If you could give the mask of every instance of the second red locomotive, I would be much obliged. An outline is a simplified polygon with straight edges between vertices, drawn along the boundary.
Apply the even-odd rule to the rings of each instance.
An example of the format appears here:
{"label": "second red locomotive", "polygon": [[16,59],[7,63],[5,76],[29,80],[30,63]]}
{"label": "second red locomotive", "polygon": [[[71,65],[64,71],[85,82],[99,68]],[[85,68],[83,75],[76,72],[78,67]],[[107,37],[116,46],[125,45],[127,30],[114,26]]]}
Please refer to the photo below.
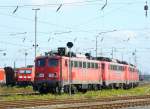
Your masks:
{"label": "second red locomotive", "polygon": [[34,71],[34,67],[21,67],[23,68],[18,68],[15,70],[16,76],[16,84],[19,85],[24,86],[28,85],[32,85],[34,81],[34,77],[35,73]]}

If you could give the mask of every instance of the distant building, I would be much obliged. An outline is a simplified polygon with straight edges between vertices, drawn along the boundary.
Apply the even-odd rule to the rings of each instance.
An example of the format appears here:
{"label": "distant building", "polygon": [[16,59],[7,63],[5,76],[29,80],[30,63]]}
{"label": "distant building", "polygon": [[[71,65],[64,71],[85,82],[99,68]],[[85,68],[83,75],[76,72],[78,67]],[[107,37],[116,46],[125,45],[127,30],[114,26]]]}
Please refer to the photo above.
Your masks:
{"label": "distant building", "polygon": [[150,75],[140,75],[139,77],[140,81],[150,81]]}

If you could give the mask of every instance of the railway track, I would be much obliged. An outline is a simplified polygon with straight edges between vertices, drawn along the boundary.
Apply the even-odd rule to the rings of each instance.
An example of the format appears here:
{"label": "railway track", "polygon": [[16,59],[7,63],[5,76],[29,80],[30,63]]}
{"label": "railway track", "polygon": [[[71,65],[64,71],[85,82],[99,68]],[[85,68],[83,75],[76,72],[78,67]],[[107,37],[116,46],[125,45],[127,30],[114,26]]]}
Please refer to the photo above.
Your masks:
{"label": "railway track", "polygon": [[98,102],[82,103],[75,103],[72,105],[68,104],[70,105],[67,104],[65,105],[49,106],[48,105],[48,109],[54,109],[52,108],[63,109],[116,109],[130,107],[141,106],[150,105],[150,99],[135,99],[133,100],[119,100],[115,101],[103,102]]}
{"label": "railway track", "polygon": [[56,108],[65,109],[84,109],[97,109],[101,108],[106,109],[112,109],[112,107],[117,108],[133,106],[150,105],[150,95],[145,95],[143,96],[135,96],[117,97],[106,98],[92,99],[67,99],[59,100],[61,99],[43,100],[39,100],[35,99],[29,100],[25,100],[7,101],[0,101],[0,109],[17,108],[31,107],[35,107],[40,106],[42,108],[47,108],[44,106],[48,106],[49,109],[51,108],[52,109]]}
{"label": "railway track", "polygon": [[31,95],[39,95],[39,93],[37,92],[25,92],[23,93],[10,93],[4,94],[0,94],[0,98],[1,97],[13,96],[20,95],[24,96]]}

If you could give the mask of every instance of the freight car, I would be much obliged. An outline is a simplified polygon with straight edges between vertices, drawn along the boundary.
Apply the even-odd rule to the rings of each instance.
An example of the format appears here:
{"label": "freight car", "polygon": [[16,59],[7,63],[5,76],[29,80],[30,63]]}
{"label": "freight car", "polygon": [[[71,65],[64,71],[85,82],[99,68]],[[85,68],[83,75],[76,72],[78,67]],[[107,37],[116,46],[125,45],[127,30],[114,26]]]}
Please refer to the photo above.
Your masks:
{"label": "freight car", "polygon": [[[74,93],[78,91],[94,90],[96,90],[100,89],[104,87],[113,87],[117,88],[122,87],[127,88],[131,86],[131,84],[137,85],[139,80],[138,75],[137,69],[135,66],[122,62],[118,61],[114,61],[108,58],[104,59],[105,58],[94,58],[83,56],[76,55],[72,53],[71,52],[72,57],[70,59],[69,56],[66,52],[65,48],[60,48],[57,53],[53,53],[51,52],[47,53],[50,55],[40,56],[35,59],[35,80],[33,88],[35,90],[37,90],[42,93],[53,92],[68,92],[70,84],[71,84],[71,89],[72,93]],[[69,73],[69,68],[71,71],[71,73]]]}
{"label": "freight car", "polygon": [[15,85],[15,81],[16,83],[15,78],[15,74],[14,70],[10,67],[6,67],[4,68],[0,68],[0,85],[4,85],[11,86]]}
{"label": "freight car", "polygon": [[32,85],[34,80],[34,73],[35,75],[34,71],[34,67],[21,67],[23,68],[18,68],[15,70],[16,76],[16,83],[17,85],[22,86]]}

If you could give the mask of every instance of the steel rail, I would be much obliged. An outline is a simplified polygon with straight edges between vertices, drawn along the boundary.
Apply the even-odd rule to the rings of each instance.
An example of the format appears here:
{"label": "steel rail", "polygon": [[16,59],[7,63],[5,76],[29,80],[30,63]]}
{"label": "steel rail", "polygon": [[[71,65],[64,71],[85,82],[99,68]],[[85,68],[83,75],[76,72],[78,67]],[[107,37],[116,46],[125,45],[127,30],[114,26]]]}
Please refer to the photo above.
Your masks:
{"label": "steel rail", "polygon": [[[14,108],[31,107],[38,106],[42,106],[49,105],[53,106],[64,105],[63,108],[67,108],[66,109],[70,108],[74,109],[75,108],[80,108],[78,107],[70,107],[75,105],[72,104],[76,104],[80,105],[79,103],[83,103],[81,105],[86,106],[88,106],[85,104],[93,104],[98,103],[98,105],[95,105],[99,107],[100,103],[103,106],[110,103],[112,102],[116,102],[119,101],[119,104],[116,106],[120,105],[120,103],[126,106],[127,105],[123,103],[126,101],[134,101],[138,100],[145,103],[150,104],[150,95],[144,95],[142,96],[133,96],[119,97],[115,97],[103,98],[87,99],[70,99],[72,98],[66,99],[47,99],[43,100],[37,99],[24,100],[6,101],[0,101],[0,109],[11,108],[9,107]],[[69,105],[69,106],[64,107],[65,105]],[[144,101],[147,100],[148,102]],[[81,107],[83,106],[79,106]],[[89,105],[88,107],[90,107]],[[135,103],[136,105],[136,102]]]}
{"label": "steel rail", "polygon": [[1,97],[13,96],[20,95],[24,96],[29,95],[39,95],[39,93],[37,92],[25,92],[23,93],[12,93],[0,94],[0,98]]}

